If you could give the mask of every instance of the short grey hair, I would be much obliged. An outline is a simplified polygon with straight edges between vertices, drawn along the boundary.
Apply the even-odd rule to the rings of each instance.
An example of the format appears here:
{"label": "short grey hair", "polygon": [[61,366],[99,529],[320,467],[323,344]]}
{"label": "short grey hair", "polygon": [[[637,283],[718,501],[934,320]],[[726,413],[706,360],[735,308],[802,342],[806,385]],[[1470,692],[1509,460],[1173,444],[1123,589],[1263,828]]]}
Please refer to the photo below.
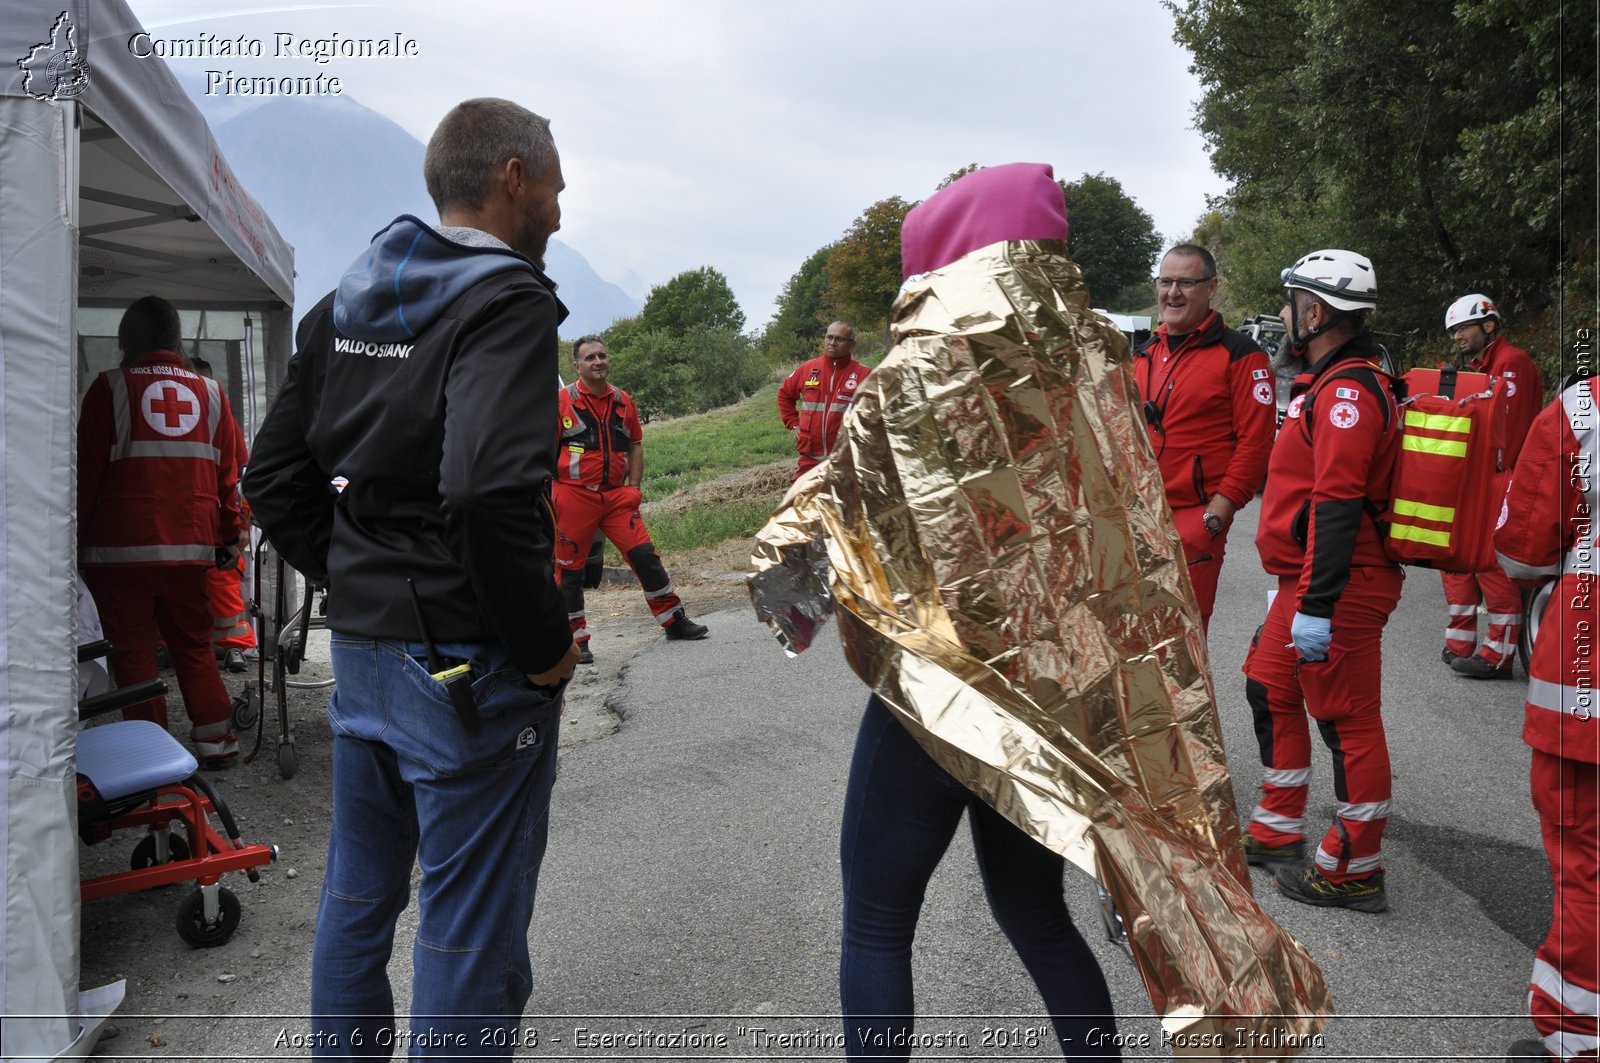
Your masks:
{"label": "short grey hair", "polygon": [[1175,245],[1163,254],[1162,259],[1174,255],[1182,257],[1195,257],[1200,259],[1207,279],[1215,278],[1218,274],[1218,268],[1215,258],[1210,250],[1198,244],[1190,242],[1183,242]]}
{"label": "short grey hair", "polygon": [[854,325],[848,321],[841,319],[835,319],[826,327],[830,328],[834,325],[840,325],[848,329],[850,334],[850,338],[853,342],[857,337],[857,331]]}
{"label": "short grey hair", "polygon": [[513,158],[520,158],[532,176],[542,176],[558,158],[547,119],[505,99],[477,98],[461,102],[446,115],[429,140],[424,161],[424,178],[428,192],[440,214],[453,209],[475,210],[483,206],[489,195],[491,176]]}

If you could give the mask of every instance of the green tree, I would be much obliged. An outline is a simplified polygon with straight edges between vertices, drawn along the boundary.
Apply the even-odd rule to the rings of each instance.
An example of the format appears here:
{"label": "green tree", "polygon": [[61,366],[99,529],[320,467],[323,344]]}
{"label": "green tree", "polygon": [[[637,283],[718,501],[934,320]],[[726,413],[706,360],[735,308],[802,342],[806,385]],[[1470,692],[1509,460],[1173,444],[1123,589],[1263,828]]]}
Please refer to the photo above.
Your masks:
{"label": "green tree", "polygon": [[936,190],[942,190],[961,178],[984,168],[975,162],[964,165],[945,177],[939,184]]}
{"label": "green tree", "polygon": [[789,280],[777,301],[777,311],[764,334],[762,346],[773,365],[796,362],[820,350],[829,316],[827,304],[828,283],[826,265],[836,245],[829,244],[813,253]]}
{"label": "green tree", "polygon": [[852,224],[827,259],[823,269],[827,282],[825,301],[830,315],[851,321],[860,332],[878,332],[885,323],[902,280],[900,232],[906,215],[913,205],[896,195],[870,205]]}
{"label": "green tree", "polygon": [[1442,332],[1442,311],[1453,297],[1469,290],[1486,290],[1511,314],[1539,311],[1560,295],[1563,275],[1571,292],[1593,283],[1595,255],[1595,36],[1592,15],[1573,0],[1540,6],[1519,0],[1465,0],[1452,4],[1395,4],[1381,0],[1168,0],[1176,19],[1175,38],[1191,52],[1203,89],[1196,120],[1211,149],[1214,168],[1234,184],[1218,208],[1225,222],[1224,275],[1239,302],[1272,304],[1277,270],[1316,247],[1346,246],[1372,257],[1380,283],[1380,327],[1408,334],[1415,344]]}
{"label": "green tree", "polygon": [[766,363],[757,358],[751,338],[732,329],[695,326],[681,333],[664,329],[628,328],[620,343],[608,332],[608,346],[614,365],[611,379],[633,396],[643,419],[655,415],[678,416],[729,405],[755,392],[767,379]]}
{"label": "green tree", "polygon": [[[1082,270],[1085,280],[1096,299],[1108,303],[1135,284],[1149,286],[1156,257],[1162,245],[1151,216],[1126,193],[1118,180],[1099,173],[1085,174],[1075,182],[1061,182],[1069,217],[1069,254]],[[1147,305],[1148,299],[1137,305]]]}
{"label": "green tree", "polygon": [[742,332],[746,320],[725,276],[714,268],[707,266],[680,273],[664,284],[652,288],[639,315],[642,329],[681,334],[700,328]]}

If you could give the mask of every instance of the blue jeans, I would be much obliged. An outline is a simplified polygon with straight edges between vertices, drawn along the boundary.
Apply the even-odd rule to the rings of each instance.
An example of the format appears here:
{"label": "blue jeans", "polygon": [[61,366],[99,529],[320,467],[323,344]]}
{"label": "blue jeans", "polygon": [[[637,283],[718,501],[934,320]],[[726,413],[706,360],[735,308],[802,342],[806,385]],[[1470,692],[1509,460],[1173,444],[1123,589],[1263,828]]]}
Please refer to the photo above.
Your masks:
{"label": "blue jeans", "polygon": [[[331,641],[336,688],[327,708],[334,737],[332,826],[314,943],[311,1000],[315,1058],[388,1057],[399,1047],[413,1058],[512,1055],[515,1030],[533,987],[527,936],[547,834],[549,801],[555,776],[561,692],[532,687],[502,648],[491,644],[443,644],[440,654],[471,661],[481,729],[468,734],[442,686],[430,677],[421,644],[358,639],[334,634]],[[413,862],[420,864],[419,921],[413,952],[412,1015],[409,1035],[394,1030],[394,999],[386,972],[398,916],[408,903]]]}
{"label": "blue jeans", "polygon": [[1075,927],[1065,904],[1062,881],[1065,860],[1012,825],[940,767],[874,694],[869,701],[860,727],[847,787],[841,844],[844,891],[844,925],[840,980],[848,1058],[881,1057],[904,1059],[915,1023],[912,978],[912,942],[928,882],[951,841],[964,810],[968,813],[977,860],[991,911],[1039,989],[1065,1056],[1072,1059],[1116,1058],[1121,1054],[1107,1043],[1116,1029],[1110,994],[1094,954]]}

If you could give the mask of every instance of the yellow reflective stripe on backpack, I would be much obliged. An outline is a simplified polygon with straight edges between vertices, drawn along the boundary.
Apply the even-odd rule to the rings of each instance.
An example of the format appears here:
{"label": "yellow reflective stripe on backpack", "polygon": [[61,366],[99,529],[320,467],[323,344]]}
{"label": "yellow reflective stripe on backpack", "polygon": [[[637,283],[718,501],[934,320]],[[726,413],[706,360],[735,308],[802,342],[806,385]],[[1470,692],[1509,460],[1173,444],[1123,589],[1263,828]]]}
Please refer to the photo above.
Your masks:
{"label": "yellow reflective stripe on backpack", "polygon": [[1468,445],[1467,440],[1444,440],[1403,434],[1402,449],[1423,453],[1447,457],[1463,458],[1467,457]]}
{"label": "yellow reflective stripe on backpack", "polygon": [[1415,517],[1426,520],[1444,523],[1453,523],[1456,511],[1453,507],[1437,506],[1405,499],[1393,499],[1390,511],[1397,515]]}
{"label": "yellow reflective stripe on backpack", "polygon": [[1451,545],[1451,532],[1419,528],[1395,522],[1390,525],[1390,538],[1395,539],[1403,539],[1447,549]]}
{"label": "yellow reflective stripe on backpack", "polygon": [[1471,431],[1471,422],[1470,418],[1439,414],[1426,414],[1413,410],[1407,410],[1403,421],[1407,427],[1417,427],[1437,431],[1469,435]]}

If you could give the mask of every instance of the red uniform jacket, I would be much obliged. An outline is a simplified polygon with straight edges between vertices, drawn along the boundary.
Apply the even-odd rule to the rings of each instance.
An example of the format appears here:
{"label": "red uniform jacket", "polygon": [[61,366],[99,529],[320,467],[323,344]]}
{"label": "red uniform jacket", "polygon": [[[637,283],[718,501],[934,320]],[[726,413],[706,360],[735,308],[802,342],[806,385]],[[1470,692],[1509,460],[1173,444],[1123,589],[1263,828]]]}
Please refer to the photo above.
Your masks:
{"label": "red uniform jacket", "polygon": [[802,469],[819,463],[827,458],[837,437],[844,414],[870,371],[868,367],[852,358],[837,361],[825,355],[803,362],[779,387],[778,406],[784,426],[791,429],[799,427],[797,445]]}
{"label": "red uniform jacket", "polygon": [[[1385,378],[1376,371],[1378,353],[1369,333],[1360,334],[1329,353],[1295,381],[1286,419],[1272,449],[1256,541],[1264,570],[1277,576],[1299,574],[1300,611],[1309,616],[1330,617],[1354,566],[1391,566],[1373,515],[1387,505],[1393,468],[1400,442],[1398,412]],[[1355,370],[1354,380],[1341,374]]]}
{"label": "red uniform jacket", "polygon": [[1250,502],[1260,486],[1272,448],[1276,417],[1275,381],[1267,354],[1244,334],[1225,327],[1215,311],[1195,331],[1183,338],[1175,351],[1170,348],[1165,324],[1136,354],[1135,373],[1169,503],[1175,508],[1206,504],[1213,493],[1220,493],[1239,508]]}
{"label": "red uniform jacket", "polygon": [[557,457],[557,481],[597,487],[617,487],[628,483],[629,457],[632,446],[642,443],[642,429],[634,402],[626,392],[612,385],[606,395],[596,396],[575,382],[561,389],[559,396],[560,447]]}
{"label": "red uniform jacket", "polygon": [[1529,745],[1553,756],[1600,764],[1600,706],[1596,670],[1600,665],[1600,610],[1596,603],[1598,560],[1595,523],[1600,502],[1600,423],[1592,381],[1581,380],[1569,387],[1535,418],[1513,474],[1494,541],[1501,565],[1511,579],[1527,587],[1558,579],[1543,616],[1532,653],[1523,735]]}
{"label": "red uniform jacket", "polygon": [[1479,359],[1466,365],[1469,370],[1489,374],[1500,382],[1505,414],[1503,467],[1508,470],[1515,465],[1530,427],[1543,405],[1543,390],[1541,374],[1529,353],[1497,336],[1487,346]]}
{"label": "red uniform jacket", "polygon": [[79,476],[78,481],[79,559],[81,564],[214,565],[216,547],[239,539],[241,522],[236,492],[240,443],[238,427],[216,382],[184,369],[180,355],[157,350],[131,366],[105,371],[92,383],[84,399],[78,429]]}

